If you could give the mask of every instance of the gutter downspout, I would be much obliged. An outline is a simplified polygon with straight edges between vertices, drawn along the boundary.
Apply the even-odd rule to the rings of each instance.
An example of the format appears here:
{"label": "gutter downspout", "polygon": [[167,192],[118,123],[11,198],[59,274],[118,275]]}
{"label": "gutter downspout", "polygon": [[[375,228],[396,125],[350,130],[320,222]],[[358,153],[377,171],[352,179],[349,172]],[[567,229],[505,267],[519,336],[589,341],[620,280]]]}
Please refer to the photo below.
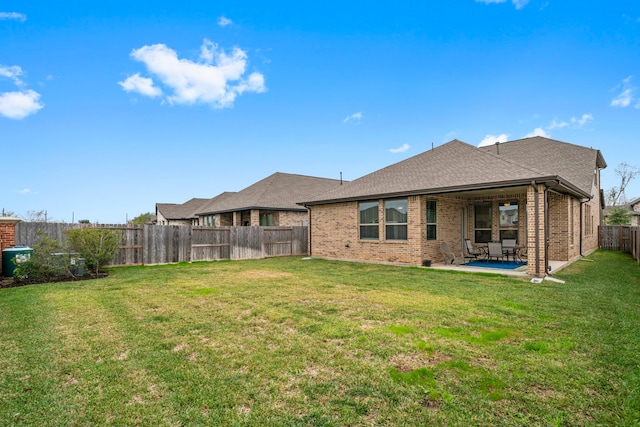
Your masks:
{"label": "gutter downspout", "polygon": [[550,244],[549,233],[549,222],[548,218],[549,214],[548,209],[549,204],[548,201],[548,191],[545,185],[544,196],[544,230],[545,252],[545,275],[550,275],[549,256],[549,248]]}
{"label": "gutter downspout", "polygon": [[583,221],[583,206],[585,202],[584,201],[580,201],[580,206],[579,213],[580,217],[579,226],[579,253],[581,257],[584,257],[583,253],[583,226],[584,228]]}
{"label": "gutter downspout", "polygon": [[532,180],[531,185],[533,186],[535,195],[534,205],[535,215],[535,228],[534,226],[535,234],[535,254],[536,264],[535,269],[536,273],[536,277],[540,277],[539,264],[538,260],[540,252],[539,241],[539,214],[538,209],[539,211],[538,189],[535,180]]}
{"label": "gutter downspout", "polygon": [[310,206],[304,205],[308,210],[309,214],[308,219],[309,217],[308,226],[308,256],[311,257],[312,255],[312,232],[311,234],[312,214]]}

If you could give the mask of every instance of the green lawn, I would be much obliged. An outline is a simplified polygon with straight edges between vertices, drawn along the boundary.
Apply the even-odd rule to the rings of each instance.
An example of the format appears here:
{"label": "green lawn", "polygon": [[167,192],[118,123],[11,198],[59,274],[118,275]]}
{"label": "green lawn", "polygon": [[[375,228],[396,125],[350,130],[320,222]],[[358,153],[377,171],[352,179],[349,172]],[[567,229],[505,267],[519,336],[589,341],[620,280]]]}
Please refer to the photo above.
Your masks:
{"label": "green lawn", "polygon": [[587,261],[578,261],[555,276],[567,282],[534,284],[524,279],[413,268],[289,258],[112,269],[108,279],[0,289],[0,426],[50,426],[135,425],[165,426],[198,425],[308,426],[477,425],[639,425],[640,416],[640,269],[627,254],[596,251]]}

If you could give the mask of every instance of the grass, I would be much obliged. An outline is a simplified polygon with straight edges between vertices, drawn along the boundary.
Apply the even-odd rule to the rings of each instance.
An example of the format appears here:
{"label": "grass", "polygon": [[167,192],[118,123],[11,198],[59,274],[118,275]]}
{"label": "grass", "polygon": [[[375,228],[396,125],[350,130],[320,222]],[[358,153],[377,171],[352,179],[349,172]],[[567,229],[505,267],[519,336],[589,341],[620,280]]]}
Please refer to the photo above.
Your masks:
{"label": "grass", "polygon": [[586,425],[639,425],[640,413],[640,269],[627,254],[599,251],[589,256],[594,262],[576,262],[556,276],[567,282],[534,284],[517,278],[376,265],[290,258],[113,269],[107,279],[0,289],[0,426],[152,425],[157,426],[199,425],[252,426],[481,425]]}

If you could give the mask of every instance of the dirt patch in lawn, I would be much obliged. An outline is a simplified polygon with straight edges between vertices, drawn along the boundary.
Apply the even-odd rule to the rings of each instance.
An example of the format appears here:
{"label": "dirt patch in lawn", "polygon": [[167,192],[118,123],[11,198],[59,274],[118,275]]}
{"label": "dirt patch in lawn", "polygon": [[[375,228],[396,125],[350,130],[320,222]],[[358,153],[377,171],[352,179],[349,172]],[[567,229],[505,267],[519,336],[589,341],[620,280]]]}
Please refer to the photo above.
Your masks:
{"label": "dirt patch in lawn", "polygon": [[274,279],[286,277],[290,277],[294,276],[291,273],[274,271],[262,270],[248,270],[250,271],[243,272],[238,275],[238,277],[249,279]]}

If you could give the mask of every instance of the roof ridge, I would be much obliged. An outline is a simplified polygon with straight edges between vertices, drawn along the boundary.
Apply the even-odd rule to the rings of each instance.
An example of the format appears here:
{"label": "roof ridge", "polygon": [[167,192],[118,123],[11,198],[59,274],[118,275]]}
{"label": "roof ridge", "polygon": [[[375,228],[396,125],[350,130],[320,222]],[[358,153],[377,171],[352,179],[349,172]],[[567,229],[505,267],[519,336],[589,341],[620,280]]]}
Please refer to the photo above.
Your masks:
{"label": "roof ridge", "polygon": [[485,155],[489,155],[495,158],[497,158],[504,162],[517,166],[534,173],[539,174],[556,175],[547,171],[539,170],[535,168],[527,166],[501,156],[485,150],[481,150],[482,147],[476,147],[481,154]]}

